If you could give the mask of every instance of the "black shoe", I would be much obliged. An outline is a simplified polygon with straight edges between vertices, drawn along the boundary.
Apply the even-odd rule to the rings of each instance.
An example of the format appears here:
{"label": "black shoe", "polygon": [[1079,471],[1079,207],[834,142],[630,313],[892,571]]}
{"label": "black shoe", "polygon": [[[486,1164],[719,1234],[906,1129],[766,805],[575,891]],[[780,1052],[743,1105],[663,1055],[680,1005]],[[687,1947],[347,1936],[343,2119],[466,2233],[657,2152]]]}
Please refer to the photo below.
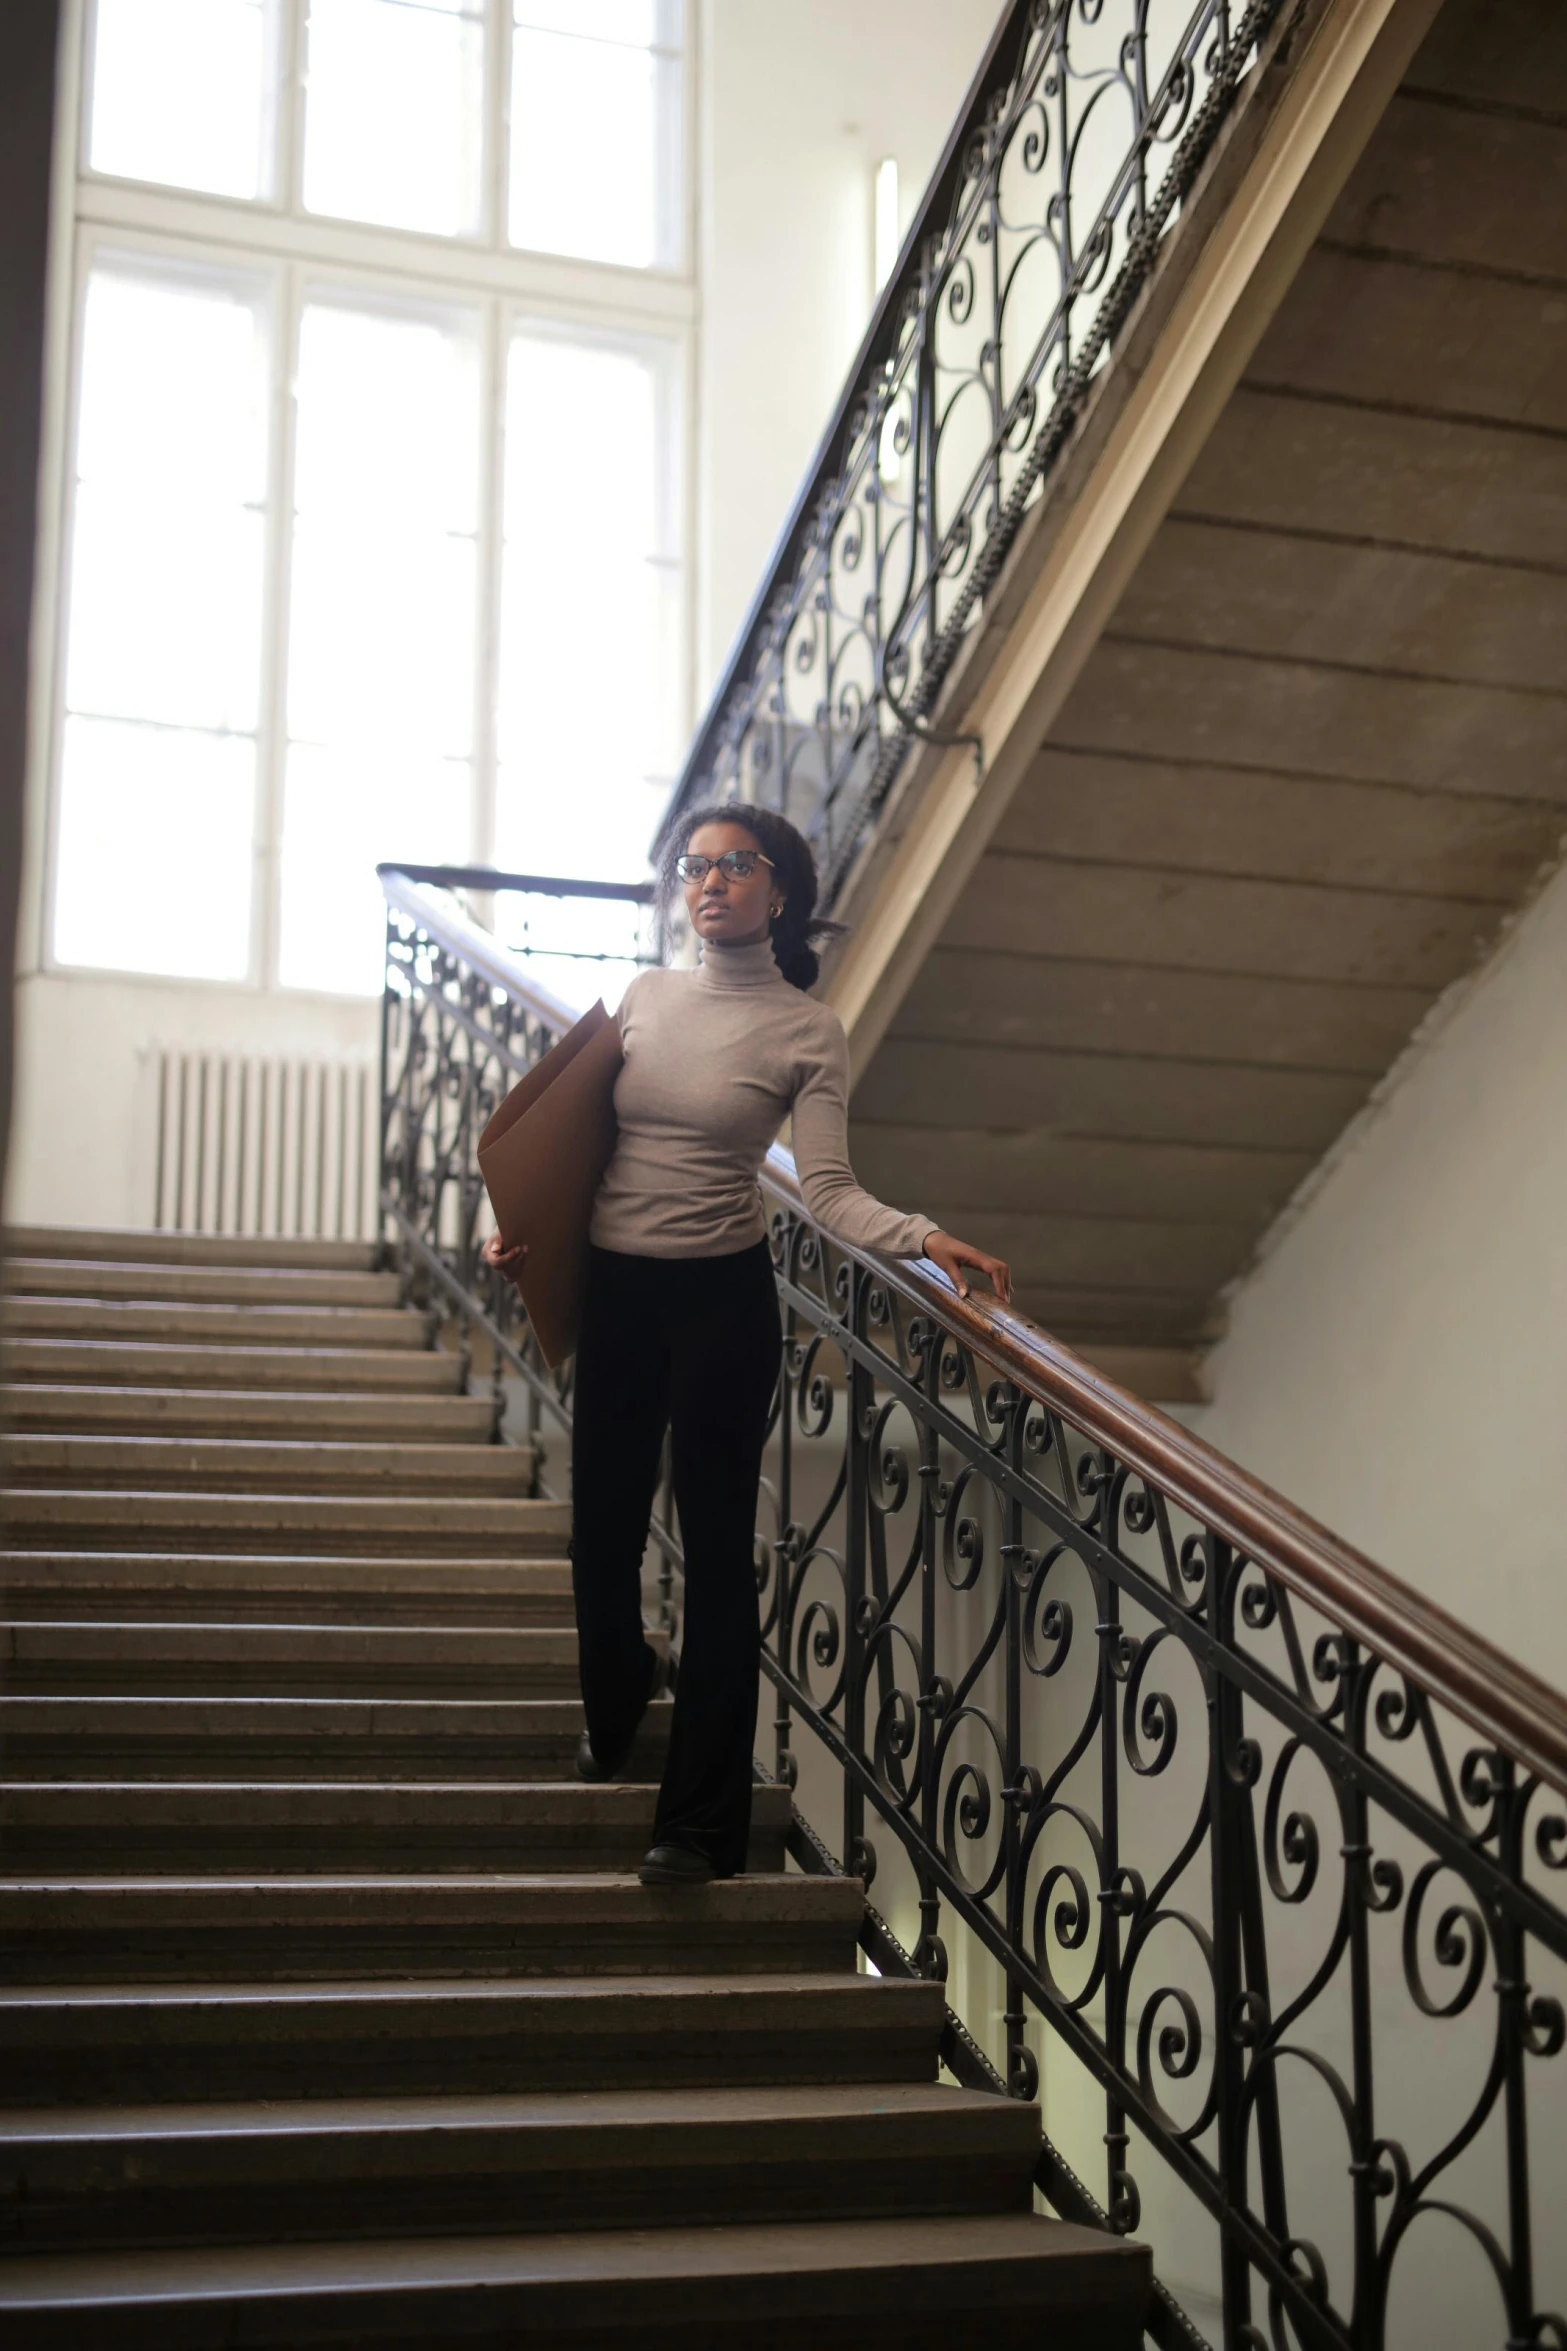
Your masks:
{"label": "black shoe", "polygon": [[[609,1764],[601,1763],[595,1755],[586,1730],[578,1737],[575,1767],[578,1779],[595,1785],[619,1779],[630,1759],[641,1720],[618,1757]],[[667,1652],[653,1652],[654,1661],[644,1708],[666,1692],[669,1676],[669,1660]]]}
{"label": "black shoe", "polygon": [[713,1882],[718,1874],[712,1863],[704,1856],[679,1845],[661,1843],[653,1846],[640,1864],[637,1875],[644,1886],[696,1886]]}
{"label": "black shoe", "polygon": [[624,1768],[629,1756],[629,1748],[611,1765],[601,1764],[595,1756],[586,1729],[579,1736],[576,1751],[575,1767],[578,1780],[596,1784],[615,1780]]}

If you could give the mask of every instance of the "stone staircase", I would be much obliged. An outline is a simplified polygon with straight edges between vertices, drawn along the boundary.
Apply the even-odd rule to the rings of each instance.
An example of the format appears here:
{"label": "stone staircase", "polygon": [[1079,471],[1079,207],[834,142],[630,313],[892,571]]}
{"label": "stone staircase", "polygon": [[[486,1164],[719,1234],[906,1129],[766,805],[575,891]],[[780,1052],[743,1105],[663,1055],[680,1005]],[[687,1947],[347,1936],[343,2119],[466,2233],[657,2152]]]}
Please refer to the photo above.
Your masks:
{"label": "stone staircase", "polygon": [[586,1787],[571,1775],[579,1712],[563,1507],[531,1498],[527,1452],[493,1442],[493,1415],[366,1247],[29,1230],[9,1235],[4,1462],[7,1526],[0,1659],[0,2333],[11,2351],[39,2346],[630,2345],[1135,2345],[1149,2277],[1142,2250],[1032,2214],[1038,2110],[936,2083],[941,1988],[856,1973],[857,1885],[784,1874],[787,1797],[759,1788],[750,1875],[692,1893],[644,1890],[631,1871],[648,1842],[669,1702],[653,1707],[626,1784]]}

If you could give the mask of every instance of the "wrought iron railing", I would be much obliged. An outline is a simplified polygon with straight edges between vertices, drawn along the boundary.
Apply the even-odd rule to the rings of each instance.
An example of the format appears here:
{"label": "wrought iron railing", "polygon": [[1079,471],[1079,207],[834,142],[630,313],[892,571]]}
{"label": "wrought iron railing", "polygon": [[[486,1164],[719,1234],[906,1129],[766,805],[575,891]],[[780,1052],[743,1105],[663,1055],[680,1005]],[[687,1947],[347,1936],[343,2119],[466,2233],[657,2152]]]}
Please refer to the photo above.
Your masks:
{"label": "wrought iron railing", "polygon": [[942,686],[1031,505],[1083,412],[1096,374],[1146,280],[1263,40],[1297,0],[1015,0],[1003,14],[689,754],[672,805],[734,795],[781,809],[816,836],[825,904],[832,904],[915,738],[926,732]]}
{"label": "wrought iron railing", "polygon": [[[1211,2288],[1227,2351],[1560,2349],[1566,2249],[1538,2225],[1567,2187],[1559,2058],[1567,2032],[1567,1920],[1553,1887],[1567,1860],[1567,1703],[1481,1639],[1011,1312],[955,1295],[931,1268],[850,1252],[811,1222],[783,1153],[764,1172],[786,1333],[756,1558],[775,1715],[772,1766],[818,1816],[794,1841],[805,1867],[843,1867],[877,1887],[862,1939],[876,1964],[946,1976],[950,1948],[987,1955],[1005,1988],[993,2049],[1013,2093],[1091,2082],[1103,2126],[1099,2198],[1048,2141],[1038,2184],[1060,2212],[1154,2235],[1159,2270]],[[543,1372],[476,1254],[474,1138],[513,1076],[573,1018],[473,924],[427,890],[389,874],[385,1207],[403,1262],[525,1381],[543,1418],[569,1425],[570,1383]],[[965,2080],[990,2079],[978,2016],[949,2032],[948,2060]],[[1162,2345],[1201,2341],[1162,2288],[1148,2327]],[[678,1634],[678,1539],[665,1512],[661,1604]]]}
{"label": "wrought iron railing", "polygon": [[[513,1285],[482,1263],[481,1252],[490,1224],[476,1146],[489,1117],[511,1087],[573,1023],[578,1013],[465,909],[465,899],[493,914],[496,901],[542,899],[643,910],[648,928],[629,956],[610,959],[598,951],[580,959],[582,1000],[592,999],[595,962],[662,960],[662,937],[652,884],[578,881],[477,868],[387,864],[378,868],[387,904],[387,943],[381,1026],[380,1206],[408,1283],[454,1332],[468,1378],[478,1349],[492,1385],[498,1422],[508,1409],[508,1381],[518,1383],[521,1434],[543,1468],[570,1425],[570,1366],[551,1373],[531,1336]],[[549,969],[560,951],[551,937],[541,959]]]}

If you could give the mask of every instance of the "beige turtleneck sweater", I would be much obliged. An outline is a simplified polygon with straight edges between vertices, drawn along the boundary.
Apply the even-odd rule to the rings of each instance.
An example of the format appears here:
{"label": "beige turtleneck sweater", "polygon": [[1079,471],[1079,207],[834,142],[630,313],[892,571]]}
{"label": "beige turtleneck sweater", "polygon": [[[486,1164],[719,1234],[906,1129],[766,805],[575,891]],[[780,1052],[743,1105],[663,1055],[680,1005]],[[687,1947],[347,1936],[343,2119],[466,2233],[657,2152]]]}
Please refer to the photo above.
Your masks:
{"label": "beige turtleneck sweater", "polygon": [[827,1231],[852,1246],[908,1257],[920,1255],[934,1221],[885,1207],[856,1185],[847,1154],[848,1050],[838,1015],[784,980],[766,940],[745,947],[708,946],[696,971],[656,969],[639,974],[628,987],[618,1015],[625,1060],[613,1096],[620,1133],[593,1210],[591,1240],[611,1252],[673,1258],[732,1254],[756,1243],[767,1233],[757,1173],[785,1118],[791,1116],[794,1157],[809,1212]]}

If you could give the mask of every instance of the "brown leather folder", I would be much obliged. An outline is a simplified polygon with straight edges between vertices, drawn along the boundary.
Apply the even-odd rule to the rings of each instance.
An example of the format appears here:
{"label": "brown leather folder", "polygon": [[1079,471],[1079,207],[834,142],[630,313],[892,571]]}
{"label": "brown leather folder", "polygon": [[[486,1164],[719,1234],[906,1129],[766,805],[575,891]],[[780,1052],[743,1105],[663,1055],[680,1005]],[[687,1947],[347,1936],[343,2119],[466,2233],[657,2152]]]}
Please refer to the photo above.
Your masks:
{"label": "brown leather folder", "polygon": [[478,1161],[504,1244],[528,1244],[518,1283],[531,1326],[547,1365],[553,1368],[574,1350],[580,1312],[582,1278],[594,1199],[617,1137],[612,1093],[622,1060],[618,1025],[599,1001],[511,1090],[488,1123],[478,1147]]}

